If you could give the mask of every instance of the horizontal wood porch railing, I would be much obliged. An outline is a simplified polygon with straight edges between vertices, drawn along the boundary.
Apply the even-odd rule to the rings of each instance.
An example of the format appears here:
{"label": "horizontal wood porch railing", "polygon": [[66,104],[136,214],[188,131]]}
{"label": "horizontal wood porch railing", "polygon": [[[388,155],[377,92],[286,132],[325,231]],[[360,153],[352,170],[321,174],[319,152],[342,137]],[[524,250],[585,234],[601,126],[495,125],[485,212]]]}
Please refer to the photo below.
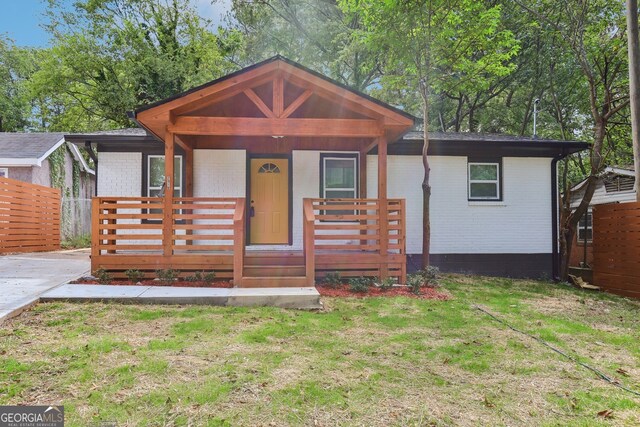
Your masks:
{"label": "horizontal wood porch railing", "polygon": [[157,269],[178,269],[183,272],[207,270],[215,270],[217,277],[230,277],[237,266],[242,271],[242,257],[233,257],[234,251],[244,252],[244,217],[245,203],[244,198],[209,198],[191,197],[175,198],[172,205],[173,215],[170,237],[171,253],[167,256],[163,251],[163,232],[164,202],[162,198],[152,197],[97,197],[93,199],[92,271],[101,267],[113,272],[117,276],[122,276],[127,269],[138,269],[148,273]]}
{"label": "horizontal wood porch railing", "polygon": [[387,199],[387,219],[385,223],[381,223],[381,202],[377,199],[304,199],[303,205],[304,219],[304,237],[305,259],[308,283],[312,285],[314,276],[322,276],[327,273],[337,271],[343,276],[376,275],[380,277],[397,277],[403,284],[406,279],[406,236],[405,203],[404,199]]}

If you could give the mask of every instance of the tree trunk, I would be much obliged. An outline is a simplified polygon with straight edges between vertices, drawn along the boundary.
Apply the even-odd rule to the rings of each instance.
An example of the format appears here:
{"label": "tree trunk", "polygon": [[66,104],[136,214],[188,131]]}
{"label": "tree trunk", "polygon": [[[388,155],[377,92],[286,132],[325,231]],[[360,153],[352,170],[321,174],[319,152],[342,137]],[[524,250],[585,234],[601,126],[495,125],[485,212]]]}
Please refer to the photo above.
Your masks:
{"label": "tree trunk", "polygon": [[424,141],[423,145],[422,156],[424,171],[424,176],[422,184],[423,198],[423,229],[422,252],[422,268],[427,268],[430,264],[430,203],[431,187],[429,182],[430,174],[430,168],[428,155],[429,141],[429,108],[428,89],[425,83],[421,91],[423,103],[423,119],[424,125],[423,133]]}
{"label": "tree trunk", "polygon": [[638,33],[638,7],[637,0],[626,0],[627,10],[627,24],[628,46],[629,70],[630,102],[633,151],[635,174],[635,183],[634,188],[636,192],[636,200],[640,202],[640,160],[640,62],[640,49]]}
{"label": "tree trunk", "polygon": [[584,193],[581,201],[577,208],[572,212],[570,212],[570,196],[566,188],[564,189],[565,197],[563,207],[564,219],[561,215],[561,233],[560,240],[561,248],[560,279],[566,281],[568,277],[568,272],[570,257],[573,245],[573,241],[579,221],[587,212],[597,185],[598,175],[602,166],[602,147],[606,134],[606,120],[601,116],[596,118],[596,124],[594,130],[594,142],[591,152],[591,172],[584,186]]}

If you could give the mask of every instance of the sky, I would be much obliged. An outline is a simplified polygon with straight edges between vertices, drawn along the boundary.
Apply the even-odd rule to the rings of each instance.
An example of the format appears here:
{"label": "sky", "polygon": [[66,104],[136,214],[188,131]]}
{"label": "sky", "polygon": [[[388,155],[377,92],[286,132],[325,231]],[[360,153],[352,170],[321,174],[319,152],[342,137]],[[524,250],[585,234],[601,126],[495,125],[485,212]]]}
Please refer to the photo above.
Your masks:
{"label": "sky", "polygon": [[[41,26],[45,21],[43,14],[46,8],[46,0],[0,0],[1,11],[0,16],[0,34],[6,35],[14,41],[16,45],[28,47],[48,47],[49,39],[48,35]],[[231,0],[216,0],[212,5],[212,0],[193,0],[197,6],[200,15],[213,21],[214,28],[221,24],[225,13],[229,10]]]}

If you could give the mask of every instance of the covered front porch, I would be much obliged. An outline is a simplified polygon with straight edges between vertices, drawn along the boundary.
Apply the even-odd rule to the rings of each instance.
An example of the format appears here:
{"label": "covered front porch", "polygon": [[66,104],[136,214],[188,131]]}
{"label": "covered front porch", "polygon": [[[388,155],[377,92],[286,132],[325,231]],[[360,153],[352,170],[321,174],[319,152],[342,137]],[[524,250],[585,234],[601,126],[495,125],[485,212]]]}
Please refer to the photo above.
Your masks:
{"label": "covered front porch", "polygon": [[[403,283],[406,275],[405,225],[405,200],[387,198],[387,145],[396,140],[414,124],[411,116],[338,84],[295,63],[276,57],[175,97],[139,110],[134,115],[135,120],[164,143],[164,159],[172,159],[178,152],[182,157],[180,164],[164,160],[163,169],[156,178],[161,187],[152,197],[114,197],[100,195],[93,202],[92,270],[103,268],[119,276],[129,269],[138,269],[149,274],[158,269],[174,269],[186,274],[198,271],[215,271],[218,277],[233,278],[235,286],[248,287],[286,286],[312,286],[316,278],[337,271],[343,276],[361,276],[395,277]],[[291,172],[294,167],[299,171],[307,166],[292,157],[292,153],[320,153],[320,162],[334,162],[339,169],[343,156],[354,162],[348,187],[324,178],[316,191],[293,191],[294,186],[303,187],[300,176]],[[214,180],[205,173],[194,175],[194,151],[218,160],[198,170],[219,169],[225,166],[220,160],[223,152],[246,158],[246,189],[237,189],[237,183],[223,184],[219,170]],[[376,149],[377,155],[374,188],[367,188],[367,154]],[[234,197],[221,197],[230,192],[224,186],[235,186]],[[322,164],[316,175],[324,172]]]}
{"label": "covered front porch", "polygon": [[[199,271],[215,271],[217,278],[233,278],[235,286],[243,287],[286,286],[313,286],[316,278],[331,272],[339,272],[343,277],[358,276],[396,277],[402,283],[406,275],[405,226],[404,200],[386,199],[386,210],[377,199],[304,199],[304,250],[251,249],[246,243],[246,204],[244,198],[173,198],[171,228],[155,221],[164,217],[164,200],[159,198],[120,198],[98,197],[93,200],[94,225],[91,262],[93,271],[102,267],[118,277],[125,277],[125,270],[138,269],[152,277],[156,269],[177,269],[183,276]],[[383,210],[386,215],[386,220],[380,215]],[[348,209],[350,214],[341,213]]]}

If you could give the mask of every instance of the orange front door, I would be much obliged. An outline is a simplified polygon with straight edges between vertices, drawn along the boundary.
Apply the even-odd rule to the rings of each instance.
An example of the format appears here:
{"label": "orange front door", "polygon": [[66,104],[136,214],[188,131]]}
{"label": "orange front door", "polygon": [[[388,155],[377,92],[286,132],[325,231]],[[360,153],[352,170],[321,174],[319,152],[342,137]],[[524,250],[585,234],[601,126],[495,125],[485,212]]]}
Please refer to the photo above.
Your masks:
{"label": "orange front door", "polygon": [[259,158],[250,160],[250,244],[288,244],[289,240],[289,159],[276,158],[272,159],[264,158]]}

